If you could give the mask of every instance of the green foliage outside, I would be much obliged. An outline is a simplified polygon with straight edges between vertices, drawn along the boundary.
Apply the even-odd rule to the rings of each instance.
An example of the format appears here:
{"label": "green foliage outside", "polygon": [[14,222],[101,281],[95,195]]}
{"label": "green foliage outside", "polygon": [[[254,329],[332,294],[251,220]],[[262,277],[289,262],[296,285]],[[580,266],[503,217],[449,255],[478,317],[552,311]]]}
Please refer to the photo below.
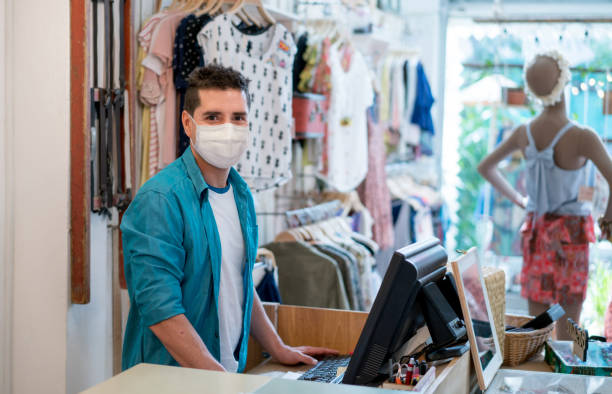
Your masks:
{"label": "green foliage outside", "polygon": [[586,301],[593,310],[593,314],[585,314],[582,319],[592,334],[603,333],[603,318],[608,305],[610,295],[609,293],[612,288],[612,271],[610,268],[610,263],[606,262],[602,259],[596,259],[592,263],[590,269],[589,282],[587,292],[587,299]]}
{"label": "green foliage outside", "polygon": [[484,180],[477,171],[478,164],[487,154],[489,123],[490,119],[485,116],[491,114],[491,110],[481,107],[466,107],[461,114],[461,126],[462,132],[460,136],[459,184],[458,189],[459,195],[458,200],[459,204],[456,242],[459,249],[467,249],[478,244],[476,237],[476,222],[474,218],[478,200],[479,191],[484,184]]}

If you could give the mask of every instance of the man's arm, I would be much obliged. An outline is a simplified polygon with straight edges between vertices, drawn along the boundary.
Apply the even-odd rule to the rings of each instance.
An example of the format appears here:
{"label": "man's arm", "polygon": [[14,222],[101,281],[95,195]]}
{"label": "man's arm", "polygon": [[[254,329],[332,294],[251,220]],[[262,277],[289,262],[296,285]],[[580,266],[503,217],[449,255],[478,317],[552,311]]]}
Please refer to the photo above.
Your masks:
{"label": "man's arm", "polygon": [[149,327],[176,361],[183,367],[221,371],[225,371],[222,365],[211,355],[206,346],[200,337],[184,314],[179,314]]}
{"label": "man's arm", "polygon": [[270,355],[283,364],[290,365],[301,363],[313,365],[317,362],[312,356],[336,355],[338,352],[331,349],[307,346],[293,347],[287,346],[277,334],[272,323],[266,314],[260,299],[254,288],[254,298],[252,311],[251,332],[253,336],[270,354]]}

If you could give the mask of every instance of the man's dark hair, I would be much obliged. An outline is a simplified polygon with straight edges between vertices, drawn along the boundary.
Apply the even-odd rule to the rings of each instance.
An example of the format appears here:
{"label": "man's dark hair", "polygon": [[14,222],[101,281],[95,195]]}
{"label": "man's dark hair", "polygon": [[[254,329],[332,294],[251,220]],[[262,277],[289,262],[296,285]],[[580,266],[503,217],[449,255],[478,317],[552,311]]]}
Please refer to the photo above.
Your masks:
{"label": "man's dark hair", "polygon": [[225,90],[232,89],[241,90],[245,94],[248,108],[250,105],[250,96],[248,88],[250,80],[234,69],[215,64],[211,64],[203,67],[198,67],[191,72],[187,80],[188,86],[185,97],[184,109],[193,116],[194,111],[200,104],[199,90],[204,89],[216,89]]}

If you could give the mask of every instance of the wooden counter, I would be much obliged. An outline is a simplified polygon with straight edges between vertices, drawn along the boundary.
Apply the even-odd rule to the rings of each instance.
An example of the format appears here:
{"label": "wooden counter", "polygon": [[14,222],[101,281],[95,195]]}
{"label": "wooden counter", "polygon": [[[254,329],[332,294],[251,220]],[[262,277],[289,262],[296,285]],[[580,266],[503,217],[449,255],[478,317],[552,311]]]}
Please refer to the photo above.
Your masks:
{"label": "wooden counter", "polygon": [[[196,393],[288,393],[295,394],[315,392],[319,394],[359,393],[370,394],[399,393],[397,391],[357,386],[327,384],[274,378],[269,375],[260,375],[276,371],[286,371],[303,372],[310,368],[303,365],[292,367],[283,366],[264,358],[261,346],[251,338],[249,342],[249,354],[246,374],[227,373],[145,364],[140,364],[84,392],[90,394],[100,394],[179,393],[183,394]],[[322,346],[336,349],[342,354],[351,353],[355,347],[367,318],[367,313],[360,312],[291,306],[275,304],[264,304],[265,310],[279,334],[288,345],[295,346],[301,345]],[[431,392],[437,394],[467,394],[474,385],[474,374],[469,351],[461,357],[446,365],[437,368],[437,378]]]}

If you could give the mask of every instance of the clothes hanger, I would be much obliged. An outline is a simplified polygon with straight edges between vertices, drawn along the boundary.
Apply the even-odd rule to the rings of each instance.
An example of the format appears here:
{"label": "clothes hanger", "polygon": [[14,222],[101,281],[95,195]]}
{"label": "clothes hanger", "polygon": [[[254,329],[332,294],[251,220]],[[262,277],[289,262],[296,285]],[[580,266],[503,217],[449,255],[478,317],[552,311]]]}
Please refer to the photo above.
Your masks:
{"label": "clothes hanger", "polygon": [[188,0],[186,5],[183,10],[188,13],[192,13],[201,7],[205,1],[201,0]]}
{"label": "clothes hanger", "polygon": [[243,11],[243,7],[245,0],[238,0],[229,10],[225,11],[226,14],[231,15],[237,15],[241,20],[243,22],[248,25],[252,25],[252,23],[249,23],[249,19],[245,17],[243,13],[240,11]]}
{"label": "clothes hanger", "polygon": [[274,237],[274,242],[296,242],[300,240],[298,236],[291,229],[289,230],[283,231],[276,235],[275,239]]}
{"label": "clothes hanger", "polygon": [[249,4],[252,4],[256,6],[259,13],[268,24],[272,25],[276,23],[276,21],[268,12],[265,8],[262,2],[262,0],[249,0]]}
{"label": "clothes hanger", "polygon": [[256,260],[262,258],[263,258],[266,263],[266,266],[268,266],[268,268],[273,270],[277,268],[277,266],[274,254],[269,250],[265,248],[257,248]]}
{"label": "clothes hanger", "polygon": [[246,7],[242,7],[242,12],[247,18],[251,23],[259,28],[262,28],[263,26],[259,19],[250,14]]}
{"label": "clothes hanger", "polygon": [[315,227],[316,237],[317,242],[315,243],[333,243],[333,239],[326,234],[324,227],[324,223],[326,222],[317,223]]}
{"label": "clothes hanger", "polygon": [[190,0],[181,0],[177,10],[176,11],[184,12],[188,8],[190,4]]}
{"label": "clothes hanger", "polygon": [[226,1],[220,0],[222,1],[218,1],[209,12],[209,14],[214,15],[220,12],[221,11],[222,13],[222,8],[225,2]]}
{"label": "clothes hanger", "polygon": [[225,11],[225,13],[230,15],[234,14],[240,10],[243,6],[245,2],[245,0],[239,0],[234,3],[234,4],[229,10]]}
{"label": "clothes hanger", "polygon": [[308,228],[308,226],[304,226],[306,227],[302,227],[295,229],[297,230],[301,233],[303,237],[302,240],[307,242],[313,240],[313,237]]}
{"label": "clothes hanger", "polygon": [[213,9],[218,3],[222,3],[222,0],[209,0],[207,1],[202,1],[201,6],[205,4],[207,5],[203,8],[202,8],[197,12],[194,14],[199,17],[206,14],[210,14],[211,9]]}
{"label": "clothes hanger", "polygon": [[167,11],[173,11],[180,7],[182,0],[173,0],[166,8]]}
{"label": "clothes hanger", "polygon": [[250,26],[254,26],[254,25],[259,27],[251,18],[250,16],[246,11],[244,7],[237,12],[237,14],[246,25]]}

